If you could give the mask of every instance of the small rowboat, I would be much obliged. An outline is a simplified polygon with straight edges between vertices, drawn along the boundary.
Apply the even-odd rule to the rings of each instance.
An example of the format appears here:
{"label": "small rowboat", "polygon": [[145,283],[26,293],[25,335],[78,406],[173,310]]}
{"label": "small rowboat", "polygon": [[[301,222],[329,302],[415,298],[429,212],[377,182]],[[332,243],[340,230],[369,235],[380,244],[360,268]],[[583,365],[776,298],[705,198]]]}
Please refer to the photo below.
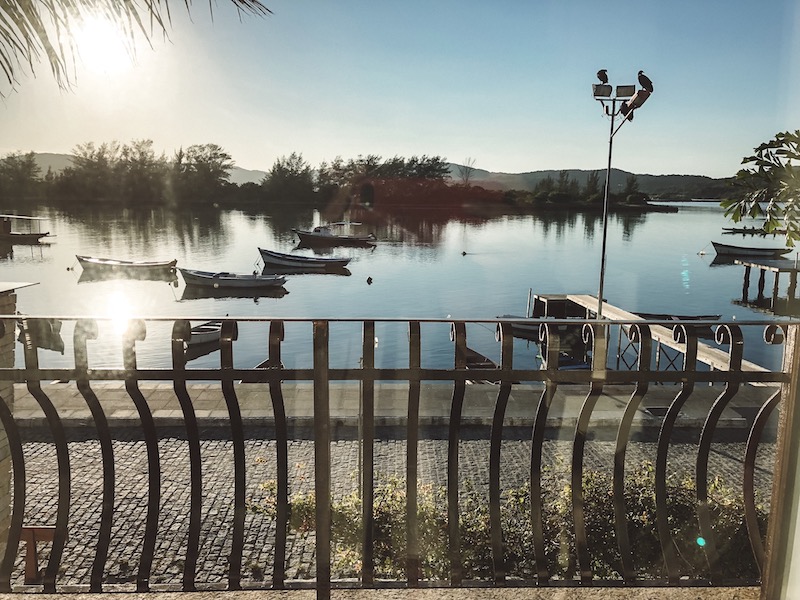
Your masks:
{"label": "small rowboat", "polygon": [[317,257],[287,254],[261,248],[258,249],[265,266],[265,270],[277,271],[278,270],[298,270],[331,271],[344,269],[351,259],[349,258]]}
{"label": "small rowboat", "polygon": [[77,260],[85,270],[97,269],[127,272],[140,271],[169,271],[175,269],[177,262],[177,258],[170,261],[134,261],[92,257],[80,255],[76,255]]}
{"label": "small rowboat", "polygon": [[215,320],[202,323],[192,327],[190,331],[190,336],[186,343],[189,347],[203,344],[216,343],[220,342],[220,336],[222,325],[222,320]]}
{"label": "small rowboat", "polygon": [[184,280],[187,285],[202,286],[216,288],[243,288],[250,289],[273,288],[283,286],[287,279],[281,275],[247,274],[237,274],[226,272],[209,272],[183,268],[179,268]]}
{"label": "small rowboat", "polygon": [[312,231],[292,229],[298,236],[301,244],[312,247],[317,246],[352,246],[361,247],[372,246],[376,239],[375,235],[371,233],[365,235],[335,234],[329,225],[315,226]]}
{"label": "small rowboat", "polygon": [[778,258],[792,251],[792,248],[749,247],[729,245],[711,241],[717,255],[728,256],[742,256],[772,258]]}

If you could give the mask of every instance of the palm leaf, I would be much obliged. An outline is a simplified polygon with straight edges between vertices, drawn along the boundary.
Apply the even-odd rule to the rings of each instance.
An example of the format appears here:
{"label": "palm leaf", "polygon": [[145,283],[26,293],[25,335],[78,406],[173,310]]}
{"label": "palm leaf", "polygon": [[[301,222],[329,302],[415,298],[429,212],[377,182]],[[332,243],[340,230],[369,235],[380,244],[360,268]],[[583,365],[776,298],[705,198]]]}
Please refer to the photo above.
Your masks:
{"label": "palm leaf", "polygon": [[[92,15],[103,17],[118,27],[129,46],[133,49],[135,35],[140,32],[149,43],[153,35],[160,33],[166,36],[171,25],[169,0],[0,0],[0,68],[12,90],[17,85],[19,72],[29,71],[33,75],[42,58],[48,63],[53,76],[60,87],[69,87],[74,79],[74,34],[85,17]],[[264,16],[273,12],[257,0],[230,0],[239,13],[257,16]],[[185,9],[191,12],[192,5],[191,0],[184,0]],[[0,89],[0,97],[6,94]],[[209,11],[213,14],[209,0]]]}

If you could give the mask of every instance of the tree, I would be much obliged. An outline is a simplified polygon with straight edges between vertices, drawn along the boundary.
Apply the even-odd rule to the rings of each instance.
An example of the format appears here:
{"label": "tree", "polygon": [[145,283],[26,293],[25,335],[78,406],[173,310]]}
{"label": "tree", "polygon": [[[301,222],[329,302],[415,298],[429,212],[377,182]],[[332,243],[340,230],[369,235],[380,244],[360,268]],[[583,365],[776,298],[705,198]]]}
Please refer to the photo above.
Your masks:
{"label": "tree", "polygon": [[773,139],[760,145],[754,149],[754,154],[743,159],[742,164],[752,166],[740,170],[736,176],[735,184],[743,194],[725,201],[720,204],[725,208],[725,215],[734,222],[738,222],[747,217],[765,220],[763,226],[767,232],[775,232],[785,229],[786,244],[791,247],[800,239],[800,172],[796,163],[800,160],[800,130],[777,133]]}
{"label": "tree", "polygon": [[[18,72],[27,67],[33,74],[40,59],[43,55],[60,87],[69,87],[74,79],[75,50],[73,36],[87,16],[102,17],[116,26],[131,46],[137,34],[142,34],[148,41],[157,34],[167,35],[170,23],[169,0],[156,0],[145,2],[121,2],[117,0],[6,0],[0,4],[0,68],[12,90],[17,83]],[[230,0],[239,12],[259,16],[263,16],[272,12],[258,0]],[[185,0],[185,6],[188,11],[192,2]]]}
{"label": "tree", "polygon": [[9,154],[0,160],[0,197],[7,199],[14,199],[29,198],[34,195],[41,178],[41,169],[36,162],[34,152],[23,154],[18,152]]}
{"label": "tree", "polygon": [[173,162],[173,185],[176,192],[176,196],[179,201],[201,202],[217,198],[229,183],[230,171],[235,165],[232,157],[217,144],[209,143],[189,146],[185,151],[181,148],[176,153]]}
{"label": "tree", "polygon": [[262,186],[267,200],[271,202],[291,202],[295,204],[312,202],[314,198],[314,177],[310,166],[299,153],[293,152],[290,156],[278,158],[262,182]]}
{"label": "tree", "polygon": [[475,159],[469,157],[465,159],[465,160],[463,165],[457,165],[457,170],[462,183],[465,186],[469,186],[471,178],[475,170]]}

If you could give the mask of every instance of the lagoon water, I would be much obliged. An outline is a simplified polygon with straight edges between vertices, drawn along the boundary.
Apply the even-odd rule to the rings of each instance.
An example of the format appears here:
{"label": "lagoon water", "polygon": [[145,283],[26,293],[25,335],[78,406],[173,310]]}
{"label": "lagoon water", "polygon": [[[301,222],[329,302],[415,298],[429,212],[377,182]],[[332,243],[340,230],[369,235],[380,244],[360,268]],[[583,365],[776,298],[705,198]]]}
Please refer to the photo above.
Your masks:
{"label": "lagoon water", "polygon": [[[35,214],[47,217],[45,228],[55,235],[46,246],[14,246],[12,253],[0,258],[0,280],[37,282],[36,286],[18,290],[18,311],[32,315],[103,317],[100,339],[90,345],[91,366],[122,366],[117,327],[127,317],[183,317],[201,320],[212,317],[311,318],[377,318],[383,317],[477,319],[506,314],[524,315],[529,288],[535,293],[597,293],[603,220],[597,215],[553,214],[448,220],[417,217],[368,226],[382,240],[373,248],[336,248],[333,255],[352,257],[349,276],[309,274],[289,276],[284,297],[240,298],[190,298],[179,275],[177,286],[164,281],[82,281],[75,254],[124,259],[157,260],[177,258],[179,266],[214,271],[251,272],[260,268],[257,246],[301,254],[291,227],[308,227],[321,219],[317,214],[290,221],[236,211],[212,210],[176,214],[166,210],[139,211],[112,209],[66,212],[43,209]],[[632,311],[690,314],[720,314],[724,320],[771,320],[770,316],[732,303],[742,297],[742,266],[714,266],[711,239],[746,245],[779,246],[783,240],[722,235],[722,227],[731,225],[714,202],[678,204],[679,212],[611,216],[609,222],[605,297],[610,303]],[[376,359],[378,366],[401,366],[407,359],[407,330],[398,324],[377,324]],[[331,362],[334,367],[357,366],[362,349],[358,325],[334,324],[331,333]],[[234,352],[236,367],[252,367],[266,356],[267,325],[244,322]],[[452,367],[453,352],[446,324],[423,325],[423,367]],[[147,340],[137,345],[139,364],[148,367],[169,366],[168,322],[149,324]],[[310,367],[311,328],[307,323],[287,323],[283,360],[287,367]],[[468,332],[468,345],[497,360],[500,352],[491,326],[472,325]],[[64,355],[40,349],[41,365],[57,367],[72,365],[71,322],[66,322],[62,334],[68,346]],[[517,342],[515,361],[535,361],[536,346]],[[748,349],[746,358],[769,364],[778,355]],[[189,363],[197,367],[219,366],[218,351]],[[751,283],[751,295],[755,293],[756,276]]]}

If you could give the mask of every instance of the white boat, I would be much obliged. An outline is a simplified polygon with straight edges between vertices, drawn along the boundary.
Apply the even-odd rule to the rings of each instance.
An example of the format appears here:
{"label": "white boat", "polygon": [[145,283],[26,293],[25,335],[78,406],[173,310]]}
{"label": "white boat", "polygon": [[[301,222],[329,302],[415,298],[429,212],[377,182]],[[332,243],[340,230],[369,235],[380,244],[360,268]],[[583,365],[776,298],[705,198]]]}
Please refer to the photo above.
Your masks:
{"label": "white boat", "polygon": [[712,244],[717,254],[723,256],[741,256],[771,258],[778,258],[792,251],[792,248],[782,248],[774,247],[770,248],[760,247],[749,247],[730,245],[712,241]]}
{"label": "white boat", "polygon": [[321,257],[306,256],[287,254],[261,248],[259,248],[259,252],[265,265],[265,269],[308,270],[341,270],[350,262],[351,258]]}
{"label": "white boat", "polygon": [[209,272],[183,268],[179,268],[184,280],[187,285],[202,286],[216,288],[243,288],[252,289],[280,287],[286,283],[286,278],[280,275],[248,274],[237,274],[226,272]]}
{"label": "white boat", "polygon": [[152,271],[156,272],[171,271],[176,267],[177,259],[166,261],[141,261],[125,260],[93,257],[82,255],[76,255],[77,260],[85,270],[107,270],[123,272],[133,272]]}

